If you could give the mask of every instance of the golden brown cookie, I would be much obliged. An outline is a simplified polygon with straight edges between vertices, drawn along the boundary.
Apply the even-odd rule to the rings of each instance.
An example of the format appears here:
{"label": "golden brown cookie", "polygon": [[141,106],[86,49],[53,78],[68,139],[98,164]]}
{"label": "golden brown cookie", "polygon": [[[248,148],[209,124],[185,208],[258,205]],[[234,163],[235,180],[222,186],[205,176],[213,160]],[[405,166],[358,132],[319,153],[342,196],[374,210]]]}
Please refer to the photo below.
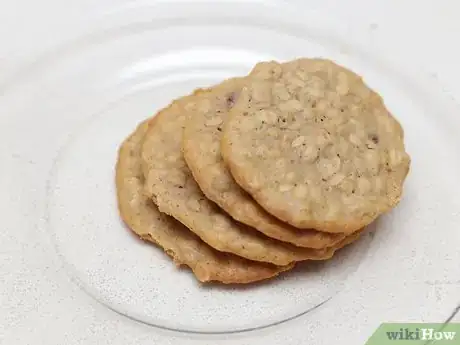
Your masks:
{"label": "golden brown cookie", "polygon": [[[254,229],[235,221],[212,202],[206,198],[195,181],[185,162],[181,149],[183,131],[189,112],[187,108],[193,107],[196,96],[209,91],[199,90],[193,95],[179,99],[158,114],[155,122],[151,124],[145,137],[142,152],[142,161],[144,174],[146,178],[145,189],[147,195],[151,196],[160,211],[172,216],[181,222],[210,246],[222,252],[228,252],[252,260],[272,263],[281,266],[297,261],[306,260],[323,260],[331,258],[336,248],[314,249],[298,247],[269,238]],[[216,90],[233,89],[234,80],[229,80],[211,89]]]}
{"label": "golden brown cookie", "polygon": [[203,242],[180,223],[168,216],[159,212],[158,208],[143,194],[144,180],[141,168],[140,153],[143,138],[150,124],[146,121],[139,125],[135,132],[123,142],[120,148],[116,170],[116,183],[119,209],[121,217],[132,230],[143,239],[155,243],[171,256],[176,264],[189,266],[199,281],[204,282],[216,281],[224,283],[248,283],[266,279],[275,276],[281,272],[290,269],[292,265],[282,267],[246,260],[236,256],[216,251]]}
{"label": "golden brown cookie", "polygon": [[409,170],[410,156],[405,152],[403,131],[399,123],[387,110],[380,96],[370,89],[358,75],[330,61],[322,59],[300,59],[285,63],[267,62],[258,64],[252,72],[250,81],[244,89],[225,123],[221,146],[223,157],[237,183],[251,195],[266,210],[280,219],[300,228],[312,228],[331,233],[343,232],[350,233],[369,224],[381,214],[396,206],[402,195],[404,181]]}
{"label": "golden brown cookie", "polygon": [[333,234],[307,229],[299,229],[281,221],[267,212],[247,193],[236,183],[224,163],[221,156],[220,145],[222,134],[222,129],[229,110],[237,98],[241,88],[246,84],[246,79],[237,79],[227,88],[221,88],[201,94],[195,98],[193,104],[189,108],[190,113],[184,129],[183,146],[183,154],[188,167],[203,193],[236,220],[252,227],[269,237],[303,247],[319,249],[333,246],[345,238],[345,234]]}

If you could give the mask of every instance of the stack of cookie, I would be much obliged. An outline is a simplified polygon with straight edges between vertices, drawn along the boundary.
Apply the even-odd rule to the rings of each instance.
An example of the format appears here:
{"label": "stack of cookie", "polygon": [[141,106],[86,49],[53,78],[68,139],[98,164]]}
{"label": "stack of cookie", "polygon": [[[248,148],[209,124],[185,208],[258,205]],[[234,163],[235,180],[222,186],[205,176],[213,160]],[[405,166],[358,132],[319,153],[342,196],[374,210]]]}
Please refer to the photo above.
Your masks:
{"label": "stack of cookie", "polygon": [[257,64],[248,76],[228,80],[208,89],[202,89],[176,100],[153,117],[142,123],[120,148],[116,176],[120,214],[129,227],[142,238],[163,248],[176,264],[189,266],[201,282],[248,283],[272,277],[291,268],[297,261],[330,259],[335,251],[356,240],[367,225],[396,206],[401,198],[403,184],[409,170],[410,159],[405,150],[402,128],[385,107],[381,98],[354,73],[328,60],[320,59],[299,59],[285,63],[265,62]]}

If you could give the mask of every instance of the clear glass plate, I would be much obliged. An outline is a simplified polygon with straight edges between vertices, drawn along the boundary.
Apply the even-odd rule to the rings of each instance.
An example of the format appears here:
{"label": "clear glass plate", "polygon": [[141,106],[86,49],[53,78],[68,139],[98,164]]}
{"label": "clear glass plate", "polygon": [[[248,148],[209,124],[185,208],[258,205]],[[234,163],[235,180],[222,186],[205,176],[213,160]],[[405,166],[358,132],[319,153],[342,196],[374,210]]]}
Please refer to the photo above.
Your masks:
{"label": "clear glass plate", "polygon": [[[363,45],[359,33],[344,33],[342,24],[276,4],[190,2],[135,6],[108,13],[75,39],[71,39],[23,69],[15,78],[0,86],[2,180],[4,223],[16,236],[27,237],[31,250],[47,253],[41,261],[36,261],[37,271],[49,276],[49,280],[61,281],[64,273],[73,283],[63,284],[82,313],[103,313],[95,324],[116,324],[104,335],[117,345],[115,334],[135,332],[139,344],[202,343],[296,344],[362,343],[382,321],[445,321],[452,315],[458,301],[460,272],[459,191],[457,182],[460,171],[458,156],[458,109],[440,92],[392,55],[385,55],[374,45],[371,49]],[[189,271],[177,269],[160,249],[140,241],[128,231],[118,216],[114,187],[114,169],[118,146],[140,121],[150,116],[175,98],[228,77],[246,74],[255,62],[270,59],[285,60],[300,56],[322,56],[335,60],[361,74],[370,85],[379,92],[405,129],[407,148],[413,159],[411,172],[406,183],[404,199],[396,210],[381,218],[359,242],[342,251],[330,262],[299,265],[295,270],[275,280],[248,287],[201,286]],[[71,286],[79,286],[84,293],[76,291]],[[49,298],[51,306],[60,302]]]}

